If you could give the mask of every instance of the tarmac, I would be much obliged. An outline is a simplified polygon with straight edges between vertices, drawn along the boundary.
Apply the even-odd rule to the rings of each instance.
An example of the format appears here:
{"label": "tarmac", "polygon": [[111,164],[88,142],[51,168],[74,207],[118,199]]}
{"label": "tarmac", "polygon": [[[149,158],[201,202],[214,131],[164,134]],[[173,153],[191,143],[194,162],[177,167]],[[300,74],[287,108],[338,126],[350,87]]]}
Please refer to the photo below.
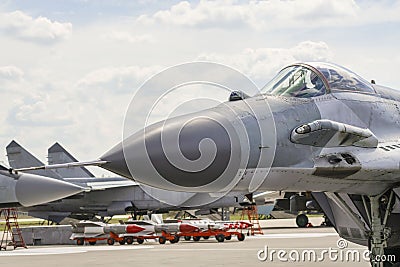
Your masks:
{"label": "tarmac", "polygon": [[246,236],[246,240],[239,242],[234,236],[231,240],[219,243],[213,238],[197,242],[182,240],[176,244],[167,243],[163,246],[154,241],[147,241],[143,244],[124,245],[66,246],[32,246],[27,249],[19,248],[15,250],[0,251],[0,266],[8,265],[22,267],[26,266],[33,267],[54,266],[58,267],[69,266],[177,266],[258,266],[370,266],[364,255],[366,248],[340,239],[333,228],[319,226],[322,218],[311,218],[311,223],[315,226],[308,228],[297,228],[294,219],[268,220],[262,223],[264,235]]}

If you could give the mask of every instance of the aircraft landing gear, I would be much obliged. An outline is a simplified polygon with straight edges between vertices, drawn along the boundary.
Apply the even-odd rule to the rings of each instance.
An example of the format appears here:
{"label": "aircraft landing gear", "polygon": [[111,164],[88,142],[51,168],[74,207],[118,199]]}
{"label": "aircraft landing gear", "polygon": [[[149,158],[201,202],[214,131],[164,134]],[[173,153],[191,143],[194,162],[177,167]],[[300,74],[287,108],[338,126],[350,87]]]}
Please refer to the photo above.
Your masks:
{"label": "aircraft landing gear", "polygon": [[[370,258],[372,267],[377,267],[392,266],[392,264],[387,261],[381,261],[390,255],[385,255],[385,250],[387,246],[387,240],[390,236],[391,232],[390,228],[387,228],[386,225],[388,217],[391,211],[391,205],[393,197],[393,191],[391,191],[388,200],[386,195],[373,196],[369,196],[370,204],[370,214],[367,213],[368,215],[371,227],[369,245],[371,253]],[[381,205],[384,205],[384,209],[382,211]],[[365,206],[365,200],[363,197],[364,204]]]}
{"label": "aircraft landing gear", "polygon": [[299,228],[303,228],[307,227],[308,223],[309,223],[309,219],[308,219],[307,215],[303,214],[298,214],[300,215],[297,215],[296,219],[296,223]]}

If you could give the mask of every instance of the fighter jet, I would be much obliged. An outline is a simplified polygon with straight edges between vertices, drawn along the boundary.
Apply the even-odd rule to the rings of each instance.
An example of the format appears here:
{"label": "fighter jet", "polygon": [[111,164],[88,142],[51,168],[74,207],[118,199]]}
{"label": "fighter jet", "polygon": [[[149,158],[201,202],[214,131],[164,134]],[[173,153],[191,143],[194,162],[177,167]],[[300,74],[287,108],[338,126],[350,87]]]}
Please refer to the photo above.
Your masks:
{"label": "fighter jet", "polygon": [[[145,214],[153,212],[161,213],[176,210],[198,210],[202,213],[208,213],[216,211],[220,208],[239,207],[245,197],[244,194],[233,192],[221,198],[217,196],[215,197],[209,194],[201,193],[195,193],[175,192],[157,189],[146,186],[141,186],[131,180],[121,177],[97,178],[85,167],[72,168],[49,170],[35,170],[31,172],[63,181],[69,182],[85,188],[90,188],[90,192],[83,192],[74,196],[57,201],[20,209],[26,212],[31,216],[40,218],[57,223],[59,223],[67,217],[83,220],[93,219],[94,216],[109,217],[116,215],[123,215],[130,212],[134,214]],[[8,160],[11,167],[16,168],[20,168],[28,166],[42,166],[43,163],[14,140],[6,148]],[[48,155],[49,163],[58,164],[77,161],[75,157],[63,148],[59,143],[56,143],[48,149]],[[159,200],[167,200],[163,202]]]}
{"label": "fighter jet", "polygon": [[400,226],[398,222],[400,214],[400,170],[399,166],[400,148],[400,91],[369,82],[350,70],[335,64],[319,62],[293,64],[284,68],[257,94],[253,96],[232,92],[231,100],[209,109],[168,119],[151,125],[131,135],[95,161],[91,163],[142,183],[169,190],[199,192],[219,192],[233,189],[248,193],[254,190],[313,191],[315,197],[341,237],[359,244],[368,245],[371,251],[372,266],[383,266],[377,259],[383,256],[397,255],[388,264],[400,261]]}
{"label": "fighter jet", "polygon": [[0,164],[0,207],[3,208],[26,207],[42,204],[77,194],[82,192],[86,189],[80,186],[63,181],[57,180],[42,176],[23,173],[16,174],[10,171],[10,169]]}
{"label": "fighter jet", "polygon": [[[371,247],[372,266],[381,266],[381,262],[373,260],[383,255],[396,255],[396,261],[400,261],[399,225],[397,221],[400,214],[399,188],[400,124],[400,92],[365,80],[350,70],[337,65],[317,62],[291,65],[285,68],[255,96],[225,103],[213,108],[196,113],[173,118],[151,125],[129,137],[100,158],[106,162],[102,167],[150,185],[167,189],[199,191],[218,191],[226,189],[232,181],[236,181],[233,189],[247,191],[256,183],[258,190],[308,190],[316,192],[315,196],[341,237]],[[211,139],[215,146],[203,146],[201,153],[215,154],[214,160],[204,169],[200,160],[199,148],[200,140]],[[173,142],[179,132],[179,146],[165,146],[168,141]],[[185,171],[185,168],[201,171]]]}

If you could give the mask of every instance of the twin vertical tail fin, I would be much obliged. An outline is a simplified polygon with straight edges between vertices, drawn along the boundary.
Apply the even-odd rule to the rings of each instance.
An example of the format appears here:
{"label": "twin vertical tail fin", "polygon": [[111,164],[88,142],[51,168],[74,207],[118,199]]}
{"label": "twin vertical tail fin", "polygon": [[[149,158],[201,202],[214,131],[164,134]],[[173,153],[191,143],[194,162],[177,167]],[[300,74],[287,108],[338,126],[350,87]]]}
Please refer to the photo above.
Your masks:
{"label": "twin vertical tail fin", "polygon": [[[47,166],[15,141],[13,140],[6,148],[9,164],[11,168],[29,173],[48,177],[62,180],[64,178],[95,178],[95,176],[86,168],[82,165],[93,165],[88,163],[79,164],[76,158],[74,157],[58,143],[56,143],[48,149],[48,163],[55,166]],[[58,165],[68,165],[67,167],[61,168],[54,168]],[[76,163],[77,167],[73,164]]]}
{"label": "twin vertical tail fin", "polygon": [[[58,143],[53,144],[48,150],[48,164],[50,165],[70,163],[79,161],[74,157],[65,149]],[[65,168],[53,169],[57,174],[64,178],[96,178],[87,168],[83,167],[77,167],[75,168]]]}
{"label": "twin vertical tail fin", "polygon": [[[19,144],[13,140],[6,148],[8,160],[10,167],[14,169],[18,169],[30,167],[36,167],[43,166],[44,164]],[[49,177],[57,179],[63,179],[59,174],[52,170],[39,169],[37,170],[30,170],[26,172],[29,173]]]}

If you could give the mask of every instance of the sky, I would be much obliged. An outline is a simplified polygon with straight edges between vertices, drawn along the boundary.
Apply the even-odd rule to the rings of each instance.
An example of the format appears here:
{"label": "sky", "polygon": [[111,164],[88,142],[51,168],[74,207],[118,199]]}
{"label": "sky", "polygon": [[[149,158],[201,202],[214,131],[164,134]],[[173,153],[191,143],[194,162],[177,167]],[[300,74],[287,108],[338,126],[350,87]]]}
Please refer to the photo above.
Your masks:
{"label": "sky", "polygon": [[[14,1],[0,0],[0,121],[0,147],[4,148],[0,156],[0,162],[7,163],[5,147],[13,138],[45,163],[48,148],[57,140],[80,160],[96,159],[121,140],[125,113],[135,91],[150,77],[168,67],[187,62],[198,61],[209,61],[227,65],[245,74],[261,88],[283,67],[292,63],[306,61],[329,61],[345,66],[368,80],[374,79],[378,84],[400,89],[400,80],[396,74],[400,66],[400,1],[336,0],[198,1],[114,0],[60,0]],[[104,171],[92,169],[98,175],[109,175]],[[148,105],[145,98],[142,105]],[[160,114],[168,111],[160,109]]]}

